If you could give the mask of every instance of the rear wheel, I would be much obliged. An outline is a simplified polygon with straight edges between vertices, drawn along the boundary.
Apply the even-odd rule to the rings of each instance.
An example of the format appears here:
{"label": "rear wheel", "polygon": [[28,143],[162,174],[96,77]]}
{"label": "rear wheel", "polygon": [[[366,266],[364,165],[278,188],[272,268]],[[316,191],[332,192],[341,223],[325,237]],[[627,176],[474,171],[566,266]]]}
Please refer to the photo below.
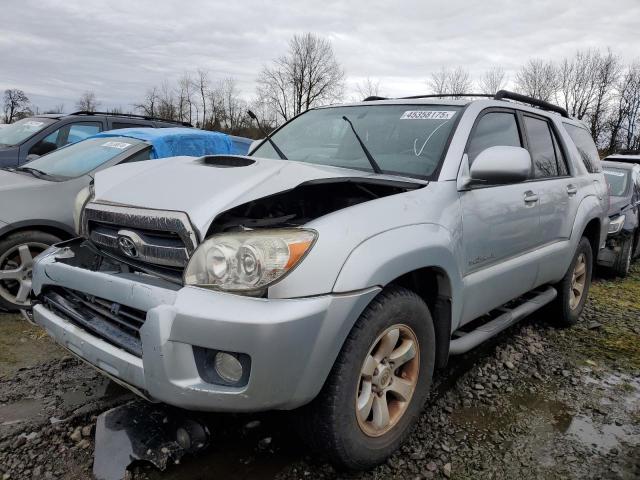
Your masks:
{"label": "rear wheel", "polygon": [[427,398],[435,363],[435,337],[432,320],[427,306],[417,294],[403,288],[392,287],[380,293],[365,310],[349,335],[327,381],[318,397],[307,407],[303,409],[300,418],[305,438],[311,446],[339,468],[350,470],[368,469],[384,461],[398,448],[410,432]]}
{"label": "rear wheel", "polygon": [[10,311],[26,308],[31,305],[31,277],[34,258],[53,244],[62,241],[58,237],[44,232],[36,231],[24,231],[12,234],[0,241],[0,307]]}
{"label": "rear wheel", "polygon": [[616,275],[622,277],[626,277],[631,269],[631,265],[633,257],[633,238],[627,238],[622,244],[620,252],[612,268]]}
{"label": "rear wheel", "polygon": [[551,306],[554,322],[561,326],[571,326],[577,322],[584,308],[591,282],[593,263],[593,255],[590,243],[586,237],[582,237],[575,252],[574,257],[565,276],[555,287],[559,295]]}

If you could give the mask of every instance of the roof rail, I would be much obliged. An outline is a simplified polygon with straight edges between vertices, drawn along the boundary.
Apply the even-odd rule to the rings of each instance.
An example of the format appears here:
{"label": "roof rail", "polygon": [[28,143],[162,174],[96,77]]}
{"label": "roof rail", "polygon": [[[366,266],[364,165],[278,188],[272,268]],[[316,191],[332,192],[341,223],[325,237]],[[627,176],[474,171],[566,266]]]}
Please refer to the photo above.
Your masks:
{"label": "roof rail", "polygon": [[365,98],[363,101],[364,102],[380,100],[388,100],[388,98],[374,95],[375,96],[370,96]]}
{"label": "roof rail", "polygon": [[126,113],[100,112],[102,111],[79,111],[66,114],[69,115],[100,115],[115,116],[154,121],[158,121],[177,124],[188,127],[193,127],[192,123],[176,120],[172,120],[156,117]]}
{"label": "roof rail", "polygon": [[566,109],[548,102],[524,95],[504,90],[500,90],[492,97],[496,100],[511,100],[532,105],[540,108],[558,113],[565,118],[569,118],[569,115]]}
{"label": "roof rail", "polygon": [[464,93],[463,93],[457,94],[434,94],[418,95],[405,97],[401,97],[398,99],[410,99],[431,98],[447,98],[470,97],[493,97],[493,95],[489,94]]}

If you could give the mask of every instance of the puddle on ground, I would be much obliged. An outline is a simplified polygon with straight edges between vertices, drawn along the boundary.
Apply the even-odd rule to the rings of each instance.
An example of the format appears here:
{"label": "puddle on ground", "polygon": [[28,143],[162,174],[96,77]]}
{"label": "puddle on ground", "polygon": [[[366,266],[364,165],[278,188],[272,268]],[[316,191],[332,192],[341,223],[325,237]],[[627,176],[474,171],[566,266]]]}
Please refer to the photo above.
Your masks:
{"label": "puddle on ground", "polygon": [[22,368],[26,368],[58,358],[62,358],[67,354],[50,340],[44,331],[38,327],[32,325],[18,315],[0,313],[0,378],[9,377]]}
{"label": "puddle on ground", "polygon": [[[562,402],[548,399],[536,394],[515,393],[508,399],[510,404],[507,408],[497,407],[494,411],[484,406],[463,408],[453,412],[452,419],[456,424],[472,428],[471,436],[491,432],[508,430],[513,425],[523,422],[529,426],[538,437],[560,434],[571,437],[584,445],[606,453],[624,443],[635,446],[640,444],[640,436],[630,433],[633,427],[629,419],[623,425],[595,422],[587,416],[574,414],[568,406]],[[640,410],[640,379],[624,375],[615,375],[611,374],[601,379],[586,376],[585,381],[602,391],[604,404],[622,407],[623,414],[637,415]]]}

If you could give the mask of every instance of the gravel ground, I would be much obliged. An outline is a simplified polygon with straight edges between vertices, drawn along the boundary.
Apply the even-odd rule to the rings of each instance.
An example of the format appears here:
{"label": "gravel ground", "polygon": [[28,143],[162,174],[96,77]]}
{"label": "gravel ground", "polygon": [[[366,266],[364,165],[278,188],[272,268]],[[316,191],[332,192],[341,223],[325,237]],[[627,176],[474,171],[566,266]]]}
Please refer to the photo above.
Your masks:
{"label": "gravel ground", "polygon": [[[582,321],[574,328],[563,330],[553,328],[544,314],[535,315],[467,355],[452,360],[448,368],[438,374],[431,397],[417,427],[405,446],[385,464],[369,472],[353,475],[340,474],[314,458],[293,438],[286,414],[276,413],[249,416],[211,415],[205,419],[213,433],[211,448],[197,457],[186,457],[163,473],[147,465],[136,465],[129,476],[134,479],[277,478],[286,480],[295,478],[420,479],[438,478],[471,479],[565,479],[640,478],[640,267],[627,280],[601,279],[594,284]],[[0,326],[0,479],[91,479],[96,416],[110,407],[136,401],[133,396],[57,348],[38,330],[14,316],[1,315]]]}

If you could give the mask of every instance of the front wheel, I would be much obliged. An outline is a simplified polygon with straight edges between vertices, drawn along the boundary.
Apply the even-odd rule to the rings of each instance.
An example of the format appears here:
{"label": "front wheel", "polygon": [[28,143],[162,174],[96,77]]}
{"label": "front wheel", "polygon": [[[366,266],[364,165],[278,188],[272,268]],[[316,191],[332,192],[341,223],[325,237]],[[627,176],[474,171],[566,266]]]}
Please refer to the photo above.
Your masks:
{"label": "front wheel", "polygon": [[592,249],[589,241],[586,237],[582,237],[574,254],[572,261],[568,270],[564,277],[555,287],[558,293],[557,297],[551,306],[553,315],[554,322],[561,326],[570,326],[576,324],[584,308],[592,279],[593,259]]}
{"label": "front wheel", "polygon": [[36,231],[24,231],[11,234],[0,241],[0,307],[12,311],[30,307],[31,303],[31,276],[34,258],[48,248],[52,244],[60,242],[60,238],[44,232]]}
{"label": "front wheel", "polygon": [[430,312],[424,301],[413,292],[403,288],[392,287],[382,291],[365,310],[350,333],[320,394],[304,411],[303,422],[306,440],[338,468],[353,470],[367,469],[383,462],[398,448],[410,432],[427,398],[434,369],[435,357],[435,334]]}
{"label": "front wheel", "polygon": [[624,278],[627,276],[631,268],[632,261],[633,255],[633,239],[632,237],[625,240],[622,244],[620,251],[612,268],[616,275]]}

